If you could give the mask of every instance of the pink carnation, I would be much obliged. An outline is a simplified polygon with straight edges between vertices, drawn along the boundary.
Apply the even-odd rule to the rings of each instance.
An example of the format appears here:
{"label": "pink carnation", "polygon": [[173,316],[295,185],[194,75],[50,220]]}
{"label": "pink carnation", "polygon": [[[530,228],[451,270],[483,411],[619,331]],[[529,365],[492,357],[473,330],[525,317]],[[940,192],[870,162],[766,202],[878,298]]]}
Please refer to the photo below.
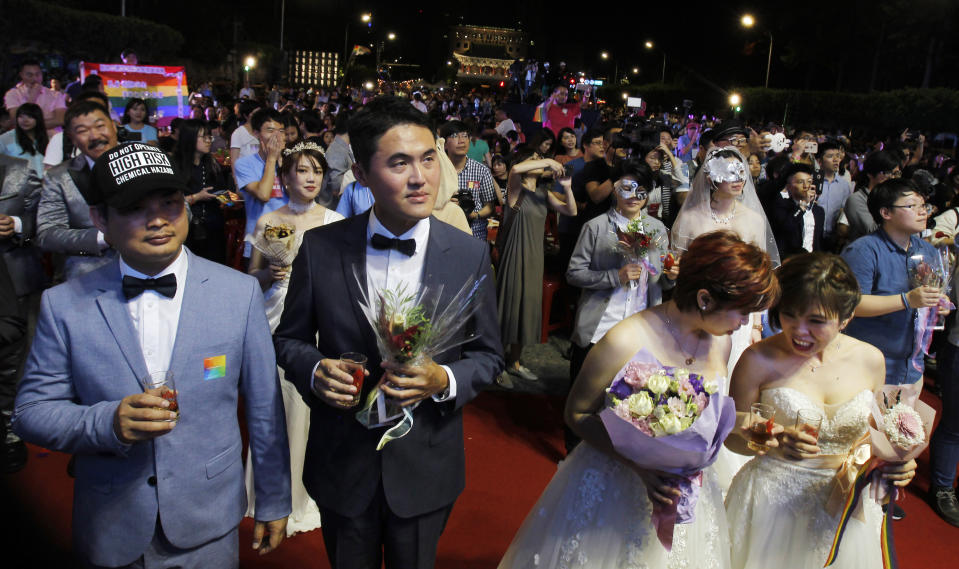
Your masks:
{"label": "pink carnation", "polygon": [[622,379],[636,391],[645,388],[649,376],[659,370],[658,366],[643,362],[630,362],[627,365]]}
{"label": "pink carnation", "polygon": [[686,378],[679,382],[680,388],[680,394],[686,394],[687,398],[691,398],[696,395],[696,391],[691,382]]}
{"label": "pink carnation", "polygon": [[649,423],[648,419],[635,419],[631,421],[634,426],[640,431],[650,437],[654,437],[655,435],[651,428],[649,427]]}
{"label": "pink carnation", "polygon": [[694,401],[701,414],[708,404],[708,396],[704,393],[698,393],[693,396],[692,400]]}
{"label": "pink carnation", "polygon": [[909,439],[918,439],[923,437],[923,426],[920,419],[917,414],[907,413],[900,413],[896,418],[896,427],[899,432]]}

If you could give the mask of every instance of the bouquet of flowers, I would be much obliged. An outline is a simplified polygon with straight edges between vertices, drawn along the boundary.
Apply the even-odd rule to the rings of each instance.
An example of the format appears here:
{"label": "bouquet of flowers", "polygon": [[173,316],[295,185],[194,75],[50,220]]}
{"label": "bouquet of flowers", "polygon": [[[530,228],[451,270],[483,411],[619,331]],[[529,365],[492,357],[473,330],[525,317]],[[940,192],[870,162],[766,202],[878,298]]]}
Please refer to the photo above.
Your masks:
{"label": "bouquet of flowers", "polygon": [[[928,259],[921,253],[910,256],[907,260],[907,269],[911,288],[923,286],[937,288],[941,290],[944,294],[948,294],[951,284],[954,267],[954,258],[949,252],[948,247],[940,247],[933,259]],[[924,355],[928,353],[932,338],[932,331],[944,329],[944,317],[940,323],[939,313],[940,305],[930,307],[922,307],[918,309],[914,329],[914,351],[910,359],[913,367],[922,373],[924,368],[923,361]],[[956,309],[952,303],[948,302],[943,305],[948,305],[950,309]]]}
{"label": "bouquet of flowers", "polygon": [[[832,547],[825,566],[831,565],[837,557],[842,536],[849,520],[859,508],[861,495],[870,487],[870,496],[880,504],[898,500],[901,491],[891,484],[882,483],[879,467],[888,462],[906,462],[919,456],[928,446],[936,411],[920,400],[921,382],[908,385],[887,385],[882,388],[872,403],[872,414],[868,435],[868,440],[871,457],[860,469],[846,499]],[[896,554],[892,534],[892,519],[887,510],[882,530],[884,566],[889,567]]]}
{"label": "bouquet of flowers", "polygon": [[[274,225],[266,224],[262,233],[248,239],[253,246],[262,254],[270,264],[281,266],[290,266],[295,258],[301,237],[294,227],[284,224]],[[283,285],[288,282],[284,280]]]}
{"label": "bouquet of flowers", "polygon": [[669,506],[654,502],[652,519],[660,541],[667,550],[671,550],[674,524],[693,522],[695,507],[702,482],[702,470],[714,462],[726,437],[734,427],[736,415],[733,399],[720,394],[718,383],[682,368],[663,366],[638,354],[622,368],[607,391],[607,404],[599,414],[616,452],[643,468],[669,472],[676,475],[681,496]]}
{"label": "bouquet of flowers", "polygon": [[616,229],[618,240],[618,248],[621,253],[633,262],[641,263],[651,274],[655,275],[656,271],[650,264],[646,258],[651,246],[656,246],[655,238],[658,231],[654,230],[649,233],[644,233],[643,216],[640,217],[629,221],[625,229]]}
{"label": "bouquet of flowers", "polygon": [[[361,291],[360,306],[374,332],[379,353],[383,361],[416,365],[462,344],[468,343],[477,337],[475,332],[457,334],[480,306],[480,290],[486,275],[476,281],[468,280],[452,295],[446,292],[444,285],[434,287],[424,286],[413,292],[405,283],[394,288],[368,292],[358,270],[354,266],[354,275]],[[390,426],[378,443],[377,450],[381,450],[390,441],[406,435],[413,427],[412,406],[403,407],[387,399],[378,386],[370,391],[356,417],[365,427],[372,428]]]}

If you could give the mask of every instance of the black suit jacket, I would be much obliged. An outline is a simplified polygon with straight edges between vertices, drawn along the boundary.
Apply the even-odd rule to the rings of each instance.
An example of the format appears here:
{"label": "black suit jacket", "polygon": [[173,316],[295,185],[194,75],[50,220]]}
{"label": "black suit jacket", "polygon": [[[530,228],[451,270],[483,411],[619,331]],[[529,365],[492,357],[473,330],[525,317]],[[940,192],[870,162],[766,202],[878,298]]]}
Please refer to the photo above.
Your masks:
{"label": "black suit jacket", "polygon": [[[414,424],[410,433],[376,452],[375,447],[385,428],[367,429],[354,416],[358,408],[344,410],[327,405],[310,391],[314,366],[323,358],[336,358],[349,350],[365,353],[371,375],[364,380],[363,397],[378,383],[383,370],[374,335],[359,306],[360,286],[365,286],[368,213],[308,231],[294,261],[283,316],[274,336],[278,362],[312,410],[303,478],[304,485],[318,505],[346,516],[360,515],[371,501],[381,483],[392,511],[405,518],[420,515],[451,504],[465,487],[465,464],[461,408],[500,373],[504,366],[488,247],[471,236],[431,217],[422,283],[429,286],[445,284],[443,295],[450,298],[468,280],[487,275],[479,294],[482,304],[459,334],[475,331],[479,337],[434,358],[437,363],[448,365],[456,378],[456,399],[441,404],[426,398],[414,411]],[[360,285],[354,275],[354,266],[364,282]]]}
{"label": "black suit jacket", "polygon": [[0,214],[20,217],[22,224],[22,231],[20,235],[0,240],[0,252],[4,258],[17,296],[23,296],[32,292],[41,290],[47,283],[39,249],[35,247],[33,241],[36,231],[36,214],[42,189],[41,181],[27,161],[0,155]]}
{"label": "black suit jacket", "polygon": [[[789,256],[807,252],[803,247],[803,213],[798,204],[792,198],[784,198],[780,195],[776,195],[772,205],[770,221],[782,261]],[[815,224],[813,238],[813,251],[821,251],[824,225],[824,209],[817,204],[813,204],[812,209]]]}

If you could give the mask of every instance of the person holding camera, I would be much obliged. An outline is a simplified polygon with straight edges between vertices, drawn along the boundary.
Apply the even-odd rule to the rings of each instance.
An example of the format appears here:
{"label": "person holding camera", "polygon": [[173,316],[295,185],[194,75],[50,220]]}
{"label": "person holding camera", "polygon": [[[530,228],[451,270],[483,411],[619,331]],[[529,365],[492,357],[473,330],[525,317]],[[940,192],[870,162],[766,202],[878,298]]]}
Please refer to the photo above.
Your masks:
{"label": "person holding camera", "polygon": [[782,260],[796,254],[822,250],[825,209],[818,204],[815,181],[815,170],[807,164],[799,162],[789,165],[782,176],[784,187],[776,198],[770,213],[770,222]]}
{"label": "person holding camera", "polygon": [[495,182],[489,169],[483,164],[467,156],[470,140],[469,129],[465,123],[454,120],[446,123],[440,127],[439,134],[445,141],[445,151],[457,172],[458,186],[457,200],[468,220],[473,236],[485,242],[487,238],[487,219],[495,212],[496,198]]}
{"label": "person holding camera", "polygon": [[122,125],[118,131],[118,138],[120,142],[125,142],[129,141],[142,142],[158,146],[159,136],[156,128],[147,123],[147,118],[149,113],[146,101],[141,98],[130,98],[127,103],[121,121]]}

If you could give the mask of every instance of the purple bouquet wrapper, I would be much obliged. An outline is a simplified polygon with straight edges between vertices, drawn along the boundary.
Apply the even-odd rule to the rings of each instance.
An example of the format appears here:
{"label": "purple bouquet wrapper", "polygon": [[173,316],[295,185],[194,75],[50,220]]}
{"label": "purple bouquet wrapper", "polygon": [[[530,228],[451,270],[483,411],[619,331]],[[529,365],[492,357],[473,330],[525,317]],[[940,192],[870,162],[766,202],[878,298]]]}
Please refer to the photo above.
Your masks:
{"label": "purple bouquet wrapper", "polygon": [[659,540],[667,550],[671,550],[674,524],[679,523],[689,523],[693,521],[695,508],[702,482],[702,470],[715,462],[725,439],[735,426],[736,413],[734,399],[715,392],[709,399],[709,404],[689,428],[677,434],[654,437],[648,436],[629,422],[616,415],[612,409],[606,408],[599,414],[616,452],[642,468],[667,472],[677,475],[681,497],[669,506],[654,502],[652,521],[656,528]]}

